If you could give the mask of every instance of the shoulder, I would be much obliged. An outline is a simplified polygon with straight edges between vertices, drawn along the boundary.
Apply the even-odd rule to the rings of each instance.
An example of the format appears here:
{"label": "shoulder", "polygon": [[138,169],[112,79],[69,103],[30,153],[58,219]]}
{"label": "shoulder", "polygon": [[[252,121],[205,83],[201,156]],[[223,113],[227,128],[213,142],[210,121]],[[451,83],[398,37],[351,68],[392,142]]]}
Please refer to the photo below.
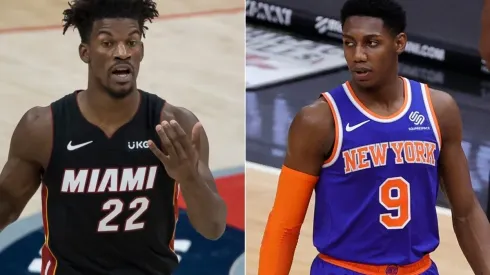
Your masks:
{"label": "shoulder", "polygon": [[166,121],[174,120],[178,122],[186,132],[193,129],[193,127],[199,120],[195,114],[191,111],[183,107],[173,105],[167,102],[166,102],[162,110],[161,120],[168,120]]}
{"label": "shoulder", "polygon": [[319,98],[318,100],[302,108],[293,119],[289,129],[288,138],[288,151],[302,152],[304,153],[313,151],[323,154],[329,151],[335,143],[335,123],[331,108],[324,98]]}
{"label": "shoulder", "polygon": [[330,133],[334,126],[334,122],[333,115],[331,108],[328,102],[324,98],[320,98],[312,103],[300,109],[300,110],[295,116],[291,125],[290,132],[297,132],[306,135],[312,134],[327,135]]}
{"label": "shoulder", "polygon": [[33,137],[40,137],[52,131],[52,115],[50,106],[46,106],[42,107],[37,106],[30,109],[25,113],[19,122],[16,129],[20,131]]}
{"label": "shoulder", "polygon": [[321,165],[334,145],[335,141],[334,121],[329,104],[324,98],[319,98],[318,100],[302,108],[296,115],[293,120],[289,129],[286,156],[284,163],[287,167],[312,175],[318,175]]}
{"label": "shoulder", "polygon": [[51,148],[51,143],[53,132],[53,128],[52,115],[50,106],[46,106],[44,107],[34,107],[26,111],[16,127],[12,136],[10,154],[15,154],[20,157],[37,161],[44,165],[46,164],[44,160],[50,157],[43,154],[49,155]]}
{"label": "shoulder", "polygon": [[454,99],[449,93],[439,90],[433,89],[431,88],[429,92],[430,92],[431,101],[434,109],[437,115],[446,113],[456,107],[457,107],[457,105]]}
{"label": "shoulder", "polygon": [[440,133],[443,139],[451,134],[455,131],[460,131],[461,125],[461,120],[459,108],[455,100],[449,93],[442,91],[434,89],[430,89],[430,97],[432,106],[440,129]]}

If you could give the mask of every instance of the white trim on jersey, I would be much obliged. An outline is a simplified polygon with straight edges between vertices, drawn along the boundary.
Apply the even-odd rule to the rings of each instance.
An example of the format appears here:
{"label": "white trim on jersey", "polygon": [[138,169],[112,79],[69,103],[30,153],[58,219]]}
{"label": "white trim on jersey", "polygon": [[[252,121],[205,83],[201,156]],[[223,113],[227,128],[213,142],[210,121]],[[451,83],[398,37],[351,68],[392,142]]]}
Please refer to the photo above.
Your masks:
{"label": "white trim on jersey", "polygon": [[428,92],[429,94],[431,90],[427,90],[427,86],[425,84],[421,83],[420,84],[424,103],[426,110],[427,115],[429,119],[432,129],[432,131],[436,139],[438,146],[439,150],[441,150],[441,143],[438,132],[436,123],[432,114],[432,110],[431,105],[429,102]]}
{"label": "white trim on jersey", "polygon": [[382,118],[374,116],[367,112],[363,107],[358,104],[356,100],[352,95],[348,88],[347,83],[342,84],[344,91],[351,102],[356,108],[359,111],[365,116],[369,119],[381,123],[390,123],[396,121],[404,116],[410,108],[411,107],[412,99],[412,94],[410,82],[409,80],[403,77],[401,77],[404,82],[406,89],[407,102],[403,109],[399,114],[394,117],[390,118]]}
{"label": "white trim on jersey", "polygon": [[334,116],[335,125],[336,129],[336,133],[338,133],[335,138],[334,145],[336,144],[337,145],[336,149],[334,146],[335,151],[332,151],[333,156],[334,157],[329,160],[331,161],[326,162],[322,165],[322,169],[323,168],[329,167],[335,163],[339,157],[341,151],[343,140],[343,125],[341,117],[337,106],[335,101],[332,96],[328,93],[327,92],[323,94],[330,102],[333,108],[331,111]]}

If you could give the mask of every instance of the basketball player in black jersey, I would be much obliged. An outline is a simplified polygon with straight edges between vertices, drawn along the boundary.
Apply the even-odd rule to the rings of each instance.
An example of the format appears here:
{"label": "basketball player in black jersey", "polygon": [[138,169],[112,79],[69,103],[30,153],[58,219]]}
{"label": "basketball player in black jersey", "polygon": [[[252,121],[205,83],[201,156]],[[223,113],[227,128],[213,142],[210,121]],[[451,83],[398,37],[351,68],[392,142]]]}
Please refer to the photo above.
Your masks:
{"label": "basketball player in black jersey", "polygon": [[42,187],[42,209],[46,240],[42,250],[42,274],[71,275],[169,275],[179,262],[173,248],[174,231],[178,216],[176,198],[180,188],[187,205],[190,221],[197,231],[208,239],[218,239],[226,227],[226,205],[217,192],[213,177],[208,167],[209,147],[205,132],[197,118],[189,110],[171,105],[155,95],[137,89],[136,80],[144,52],[142,38],[146,29],[144,23],[158,16],[155,3],[151,0],[74,0],[64,12],[64,33],[71,26],[77,28],[81,37],[79,51],[80,59],[88,65],[88,84],[87,89],[73,92],[45,107],[35,107],[26,112],[13,133],[7,162],[0,176],[0,230],[18,218],[26,204],[41,184]]}

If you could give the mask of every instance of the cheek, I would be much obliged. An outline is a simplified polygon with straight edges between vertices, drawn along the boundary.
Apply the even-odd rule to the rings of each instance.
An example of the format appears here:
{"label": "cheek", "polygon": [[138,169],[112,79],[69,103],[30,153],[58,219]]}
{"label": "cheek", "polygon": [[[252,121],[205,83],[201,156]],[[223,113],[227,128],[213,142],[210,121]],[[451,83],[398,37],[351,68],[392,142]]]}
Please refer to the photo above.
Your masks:
{"label": "cheek", "polygon": [[100,73],[107,70],[106,65],[107,67],[107,59],[105,55],[95,54],[92,58],[92,63],[93,69]]}
{"label": "cheek", "polygon": [[136,61],[141,61],[143,57],[144,53],[143,48],[138,48],[133,51],[132,56]]}
{"label": "cheek", "polygon": [[380,69],[390,68],[392,65],[392,58],[389,52],[384,49],[380,48],[381,49],[376,49],[372,51],[371,56],[371,61],[374,65]]}
{"label": "cheek", "polygon": [[354,50],[348,48],[344,48],[344,57],[347,62],[347,63],[350,67],[351,62],[352,64],[355,58],[355,55]]}

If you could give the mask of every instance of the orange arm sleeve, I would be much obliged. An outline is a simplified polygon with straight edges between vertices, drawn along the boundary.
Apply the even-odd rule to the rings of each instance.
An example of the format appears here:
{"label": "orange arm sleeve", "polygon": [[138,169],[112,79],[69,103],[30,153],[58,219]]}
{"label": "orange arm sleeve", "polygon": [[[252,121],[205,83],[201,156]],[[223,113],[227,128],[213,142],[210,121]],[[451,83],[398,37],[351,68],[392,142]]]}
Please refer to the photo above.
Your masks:
{"label": "orange arm sleeve", "polygon": [[279,178],[278,186],[273,208],[269,215],[262,242],[259,259],[259,268],[258,275],[288,275],[291,267],[293,258],[298,240],[301,227],[304,221],[311,196],[318,178],[314,176],[297,171],[283,165]]}

